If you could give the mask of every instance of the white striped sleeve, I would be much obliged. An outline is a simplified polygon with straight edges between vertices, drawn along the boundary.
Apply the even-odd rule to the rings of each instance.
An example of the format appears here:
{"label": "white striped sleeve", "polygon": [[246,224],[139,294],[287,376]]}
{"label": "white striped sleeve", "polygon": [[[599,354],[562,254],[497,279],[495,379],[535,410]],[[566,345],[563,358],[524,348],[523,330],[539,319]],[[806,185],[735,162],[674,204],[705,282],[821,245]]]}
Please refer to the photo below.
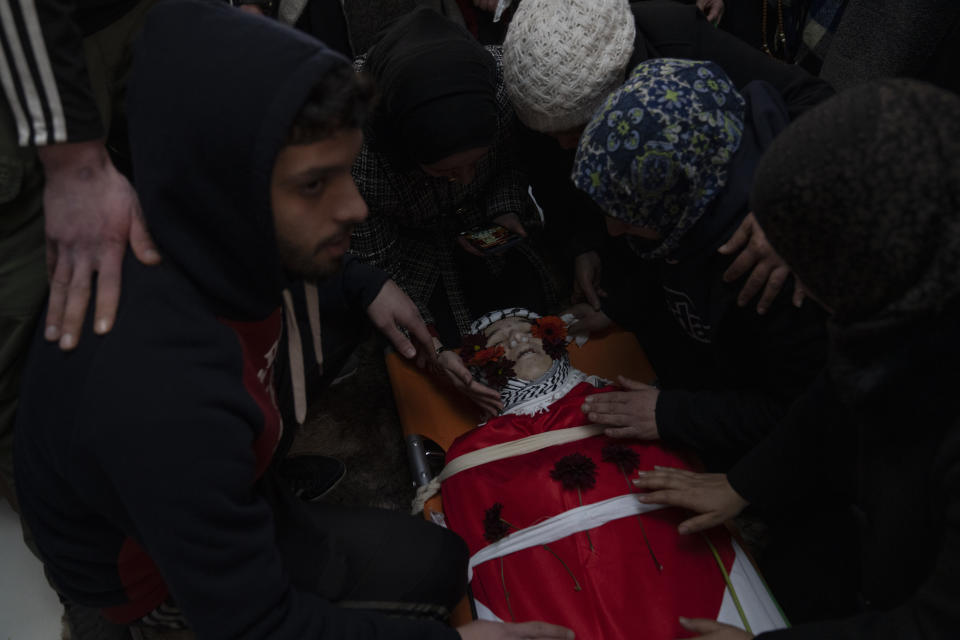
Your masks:
{"label": "white striped sleeve", "polygon": [[[83,59],[82,37],[79,29],[72,21],[72,5],[59,0],[0,0],[0,85],[15,122],[18,142],[21,146],[54,144],[71,141],[75,138],[92,139],[102,135],[100,122]],[[67,105],[71,106],[74,113],[70,114]]]}

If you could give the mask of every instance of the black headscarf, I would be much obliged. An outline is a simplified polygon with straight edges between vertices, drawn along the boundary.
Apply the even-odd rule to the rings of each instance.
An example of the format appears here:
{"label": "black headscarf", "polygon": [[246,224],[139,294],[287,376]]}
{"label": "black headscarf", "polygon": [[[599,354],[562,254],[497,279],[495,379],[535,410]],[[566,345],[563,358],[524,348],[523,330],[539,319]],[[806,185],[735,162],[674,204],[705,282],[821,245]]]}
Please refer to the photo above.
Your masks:
{"label": "black headscarf", "polygon": [[[759,167],[752,196],[754,210],[770,241],[814,294],[835,313],[831,323],[831,353],[828,368],[841,397],[852,406],[882,406],[887,416],[903,416],[903,389],[916,389],[920,378],[924,387],[940,389],[927,397],[951,397],[941,383],[950,376],[931,375],[942,361],[950,362],[960,348],[956,328],[960,319],[960,121],[960,97],[913,80],[887,79],[855,87],[810,110],[786,130],[769,149]],[[900,438],[910,415],[887,422]]]}
{"label": "black headscarf", "polygon": [[373,124],[377,145],[382,149],[403,155],[420,164],[429,164],[458,152],[493,145],[497,129],[496,66],[492,57],[466,30],[433,11],[422,7],[395,22],[369,53],[365,67],[373,76],[380,93],[380,105]]}
{"label": "black headscarf", "polygon": [[775,140],[759,166],[752,196],[753,208],[770,241],[810,290],[832,310],[839,325],[870,319],[896,320],[936,312],[960,292],[960,98],[929,85],[911,80],[887,79],[855,87],[810,110]]}

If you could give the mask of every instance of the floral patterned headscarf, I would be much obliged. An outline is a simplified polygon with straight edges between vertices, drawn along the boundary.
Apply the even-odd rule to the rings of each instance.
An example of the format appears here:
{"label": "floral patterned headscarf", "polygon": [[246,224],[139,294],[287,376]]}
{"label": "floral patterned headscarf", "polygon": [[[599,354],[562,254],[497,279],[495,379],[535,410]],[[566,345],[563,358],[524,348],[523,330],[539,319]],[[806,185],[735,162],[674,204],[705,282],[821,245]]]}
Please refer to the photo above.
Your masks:
{"label": "floral patterned headscarf", "polygon": [[652,59],[639,64],[620,88],[611,94],[586,127],[579,144],[572,177],[577,187],[586,192],[607,214],[631,225],[649,228],[659,233],[662,238],[641,252],[641,258],[652,259],[667,257],[679,246],[682,238],[706,212],[726,183],[728,166],[741,141],[746,103],[723,70],[715,63],[675,59]]}

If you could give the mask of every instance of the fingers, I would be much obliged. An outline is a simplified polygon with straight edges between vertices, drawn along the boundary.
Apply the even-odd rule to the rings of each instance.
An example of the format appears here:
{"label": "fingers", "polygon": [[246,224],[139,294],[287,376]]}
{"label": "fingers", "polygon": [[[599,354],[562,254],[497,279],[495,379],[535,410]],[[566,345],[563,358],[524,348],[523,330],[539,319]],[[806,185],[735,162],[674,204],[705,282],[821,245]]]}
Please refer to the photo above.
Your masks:
{"label": "fingers", "polygon": [[113,325],[120,298],[122,275],[122,265],[124,249],[123,245],[111,245],[101,254],[97,278],[97,287],[94,319],[94,332],[99,335],[103,335],[110,331]]}
{"label": "fingers", "polygon": [[[752,215],[751,212],[741,223],[729,240],[718,248],[718,252],[724,255],[730,255],[745,247],[749,239],[753,227],[750,219]],[[728,281],[737,279],[735,277],[727,279],[727,274],[723,277]]]}
{"label": "fingers", "polygon": [[785,267],[778,267],[773,270],[768,277],[761,297],[757,306],[757,311],[761,316],[768,311],[770,306],[782,289],[790,273],[789,269]]}
{"label": "fingers", "polygon": [[158,264],[161,260],[161,256],[148,231],[140,209],[138,203],[132,214],[129,238],[130,245],[136,257],[143,263],[149,265],[153,265]]}
{"label": "fingers", "polygon": [[[48,299],[48,307],[45,324],[45,339],[52,342],[60,339],[62,331],[63,316],[73,271],[72,262],[64,256],[56,259],[53,265],[48,264],[48,268],[53,270],[50,279],[50,289]],[[48,242],[48,263],[50,246],[56,244]]]}
{"label": "fingers", "polygon": [[409,359],[414,357],[417,353],[413,343],[391,322],[381,327],[382,331],[398,353]]}
{"label": "fingers", "polygon": [[494,218],[494,222],[523,237],[527,237],[527,233],[517,215],[511,213]]}
{"label": "fingers", "polygon": [[645,390],[653,388],[650,385],[624,377],[619,374],[617,378],[620,385],[625,388],[635,391]]}
{"label": "fingers", "polygon": [[66,300],[63,311],[59,344],[60,348],[65,351],[71,350],[77,345],[89,302],[93,272],[92,266],[87,260],[77,262],[74,266],[66,293]]}
{"label": "fingers", "polygon": [[[618,439],[647,439],[640,430],[634,427],[626,426],[628,427],[610,428],[604,429],[604,435],[611,438]],[[600,422],[599,420],[594,422]]]}
{"label": "fingers", "polygon": [[601,306],[599,295],[591,283],[587,282],[582,285],[582,290],[588,304],[590,304],[595,310],[599,310]]}
{"label": "fingers", "polygon": [[800,280],[795,278],[795,285],[793,297],[792,302],[795,307],[799,308],[801,307],[806,296],[806,291]]}
{"label": "fingers", "polygon": [[632,392],[627,391],[625,392],[610,392],[588,396],[584,401],[583,405],[586,410],[595,410],[601,408],[604,410],[609,410],[613,407],[622,405],[632,400]]}
{"label": "fingers", "polygon": [[686,629],[693,632],[701,634],[709,633],[722,630],[729,627],[716,621],[707,619],[690,619],[683,617],[679,617],[680,624]]}
{"label": "fingers", "polygon": [[757,262],[754,267],[753,270],[738,295],[737,302],[738,306],[742,307],[747,305],[764,287],[770,275],[771,268],[766,262]]}
{"label": "fingers", "polygon": [[[587,414],[589,420],[595,424],[608,425],[622,427],[628,427],[633,426],[634,416],[622,413],[598,412],[592,411]],[[618,430],[607,430],[610,431],[620,431]],[[620,437],[627,437],[621,435]]]}
{"label": "fingers", "polygon": [[414,352],[421,354],[426,362],[436,360],[436,353],[433,347],[433,342],[432,337],[424,322],[415,308],[411,308],[411,312],[405,317],[400,319],[401,326],[406,329],[413,338],[420,345]]}
{"label": "fingers", "polygon": [[542,622],[530,622],[510,624],[508,626],[511,637],[528,640],[555,639],[572,640],[575,636],[573,631],[563,627]]}
{"label": "fingers", "polygon": [[482,384],[476,381],[472,381],[469,386],[472,393],[473,393],[479,397],[483,397],[488,398],[497,404],[503,406],[500,402],[500,393],[496,390],[488,386]]}
{"label": "fingers", "polygon": [[704,531],[722,523],[722,518],[715,512],[710,512],[687,519],[678,526],[678,532],[682,535]]}
{"label": "fingers", "polygon": [[457,239],[458,244],[463,248],[466,252],[479,257],[483,256],[482,252],[481,252],[470,244],[465,238],[458,236]]}

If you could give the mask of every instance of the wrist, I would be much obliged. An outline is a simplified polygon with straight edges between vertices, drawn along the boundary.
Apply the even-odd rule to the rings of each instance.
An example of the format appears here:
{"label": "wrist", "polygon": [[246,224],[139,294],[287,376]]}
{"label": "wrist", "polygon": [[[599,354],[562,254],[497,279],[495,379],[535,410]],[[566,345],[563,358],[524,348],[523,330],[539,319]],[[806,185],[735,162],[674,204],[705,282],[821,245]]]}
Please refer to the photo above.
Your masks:
{"label": "wrist", "polygon": [[102,140],[89,141],[72,143],[64,143],[42,146],[37,148],[37,154],[44,168],[44,173],[48,179],[61,176],[87,179],[104,170],[110,161]]}

